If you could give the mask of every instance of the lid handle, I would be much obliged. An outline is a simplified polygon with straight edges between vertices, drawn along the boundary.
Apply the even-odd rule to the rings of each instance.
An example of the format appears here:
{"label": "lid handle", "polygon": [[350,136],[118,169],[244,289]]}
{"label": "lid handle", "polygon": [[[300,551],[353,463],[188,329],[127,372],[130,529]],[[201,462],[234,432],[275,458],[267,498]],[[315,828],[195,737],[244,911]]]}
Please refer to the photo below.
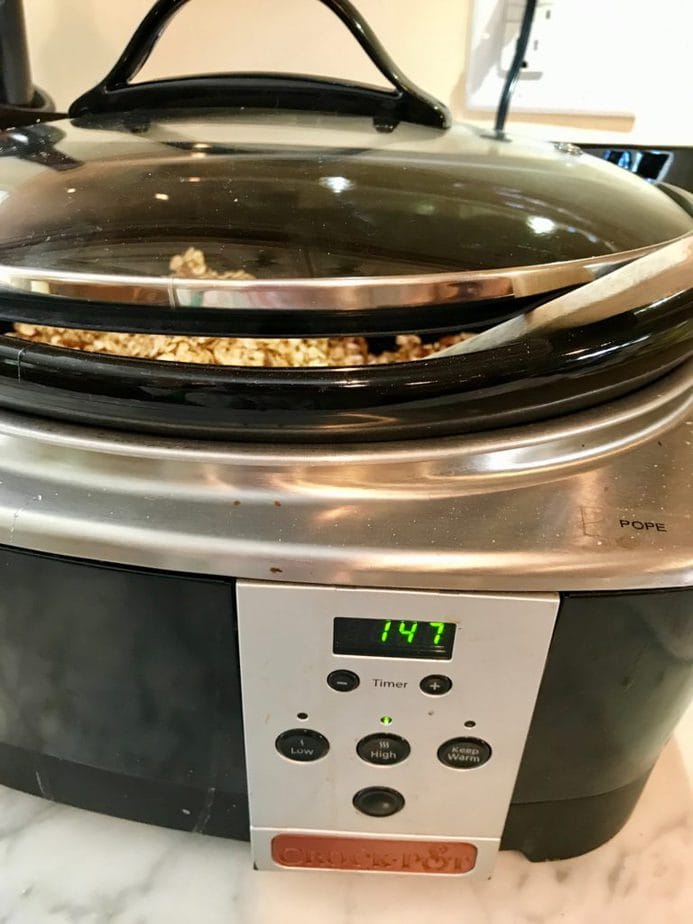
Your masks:
{"label": "lid handle", "polygon": [[287,109],[373,116],[378,128],[388,129],[401,120],[446,129],[451,122],[447,107],[412,83],[398,68],[365,20],[349,0],[319,0],[343,22],[377,68],[395,88],[391,91],[354,83],[298,75],[245,73],[204,75],[130,84],[131,80],[144,65],[170,21],[189,0],[157,0],[140,24],[113,68],[99,84],[77,99],[68,111],[72,117],[108,112],[131,112],[137,110],[218,106]]}

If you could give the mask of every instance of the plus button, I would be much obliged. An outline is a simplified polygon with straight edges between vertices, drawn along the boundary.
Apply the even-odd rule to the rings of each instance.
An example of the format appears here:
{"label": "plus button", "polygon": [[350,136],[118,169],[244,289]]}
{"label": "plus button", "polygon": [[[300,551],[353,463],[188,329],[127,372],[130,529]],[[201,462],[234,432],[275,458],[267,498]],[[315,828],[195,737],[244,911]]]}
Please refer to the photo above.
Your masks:
{"label": "plus button", "polygon": [[420,688],[425,694],[433,696],[440,696],[449,692],[452,687],[452,682],[450,678],[444,675],[430,675],[423,678],[420,683]]}

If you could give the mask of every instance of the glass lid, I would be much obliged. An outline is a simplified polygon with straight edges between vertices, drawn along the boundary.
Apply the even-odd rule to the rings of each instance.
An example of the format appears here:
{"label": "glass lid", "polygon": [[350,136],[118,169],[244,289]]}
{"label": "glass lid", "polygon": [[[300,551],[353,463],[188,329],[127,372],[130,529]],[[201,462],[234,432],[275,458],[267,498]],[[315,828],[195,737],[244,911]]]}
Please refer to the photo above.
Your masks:
{"label": "glass lid", "polygon": [[[217,74],[132,83],[169,19],[187,0],[157,0],[106,79],[71,105],[69,115],[0,134],[0,407],[48,418],[186,437],[283,441],[361,441],[442,436],[545,419],[610,400],[674,370],[691,355],[693,280],[655,286],[642,267],[672,258],[664,243],[688,255],[693,213],[684,193],[667,193],[571,146],[534,143],[453,124],[445,107],[415,86],[398,70],[349,0],[320,0],[338,15],[391,84],[392,90],[299,75]],[[576,320],[527,332],[517,315],[536,317],[588,291],[566,292],[607,273],[596,285],[600,294]],[[492,330],[466,345],[464,341],[510,317],[514,336],[498,343]],[[630,280],[626,305],[616,297],[626,275]]]}
{"label": "glass lid", "polygon": [[320,78],[271,74],[225,74],[132,83],[167,23],[186,0],[157,0],[105,81],[72,104],[70,117],[0,133],[0,320],[89,324],[100,329],[282,334],[388,332],[435,329],[475,320],[465,306],[520,302],[586,282],[643,252],[692,231],[692,215],[661,190],[572,146],[534,143],[451,124],[446,108],[406,79],[348,0],[322,0],[344,23],[393,87],[392,91]]}
{"label": "glass lid", "polygon": [[540,293],[582,282],[641,251],[692,231],[693,218],[661,190],[573,147],[491,138],[462,125],[444,131],[403,123],[386,133],[375,130],[371,120],[311,114],[234,112],[132,119],[109,115],[26,127],[6,133],[0,142],[0,283],[7,289],[131,304],[223,308],[369,309],[384,306],[437,304]]}

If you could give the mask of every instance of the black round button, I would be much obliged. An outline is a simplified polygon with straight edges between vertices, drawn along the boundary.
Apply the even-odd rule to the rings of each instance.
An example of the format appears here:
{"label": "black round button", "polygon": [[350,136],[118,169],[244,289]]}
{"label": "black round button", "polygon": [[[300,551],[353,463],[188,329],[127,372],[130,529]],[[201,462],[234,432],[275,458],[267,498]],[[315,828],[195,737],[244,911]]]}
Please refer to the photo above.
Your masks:
{"label": "black round button", "polygon": [[423,678],[420,683],[420,688],[425,694],[436,696],[442,695],[448,693],[452,687],[452,680],[445,675],[433,674]]}
{"label": "black round button", "polygon": [[490,745],[484,741],[479,739],[466,737],[458,737],[445,742],[438,750],[437,754],[440,761],[450,767],[457,769],[471,769],[481,766],[490,759],[492,752]]}
{"label": "black round button", "polygon": [[341,692],[348,692],[354,690],[359,686],[360,682],[359,676],[351,670],[340,669],[333,671],[328,675],[327,680],[328,685],[334,690]]}
{"label": "black round button", "polygon": [[372,734],[361,739],[357,745],[357,753],[363,760],[375,765],[387,765],[400,763],[408,757],[411,749],[408,741],[396,735],[378,734]]}
{"label": "black round button", "polygon": [[321,733],[307,729],[292,729],[284,732],[277,737],[275,744],[278,751],[285,757],[291,760],[301,762],[308,762],[317,760],[324,756],[329,750],[329,742]]}
{"label": "black round button", "polygon": [[368,787],[357,792],[353,799],[353,803],[357,810],[367,815],[377,817],[386,817],[397,813],[404,807],[405,801],[402,795],[395,790],[383,787]]}

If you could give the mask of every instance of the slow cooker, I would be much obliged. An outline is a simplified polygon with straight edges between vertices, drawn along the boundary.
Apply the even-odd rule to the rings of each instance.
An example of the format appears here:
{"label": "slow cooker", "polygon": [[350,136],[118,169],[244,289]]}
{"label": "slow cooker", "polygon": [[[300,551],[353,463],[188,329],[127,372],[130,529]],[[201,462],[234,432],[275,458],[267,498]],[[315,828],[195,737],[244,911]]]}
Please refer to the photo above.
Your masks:
{"label": "slow cooker", "polygon": [[[532,143],[451,123],[448,112],[400,73],[356,10],[344,0],[327,1],[395,88],[388,90],[295,75],[212,75],[138,84],[131,81],[182,0],[159,0],[103,83],[74,103],[68,116],[6,130],[0,138],[0,477],[0,783],[54,800],[139,821],[250,841],[260,869],[332,869],[488,877],[499,849],[521,850],[530,861],[573,856],[595,848],[623,826],[692,692],[693,652],[691,489],[691,287],[655,298],[646,290],[633,309],[586,324],[549,329],[479,352],[392,363],[309,368],[197,364],[87,352],[20,337],[16,325],[168,336],[276,339],[359,336],[380,352],[405,333],[429,343],[446,334],[481,332],[613,272],[693,231],[693,206],[683,190],[659,188],[569,146]],[[170,258],[193,246],[220,272],[215,278],[171,275]]]}

